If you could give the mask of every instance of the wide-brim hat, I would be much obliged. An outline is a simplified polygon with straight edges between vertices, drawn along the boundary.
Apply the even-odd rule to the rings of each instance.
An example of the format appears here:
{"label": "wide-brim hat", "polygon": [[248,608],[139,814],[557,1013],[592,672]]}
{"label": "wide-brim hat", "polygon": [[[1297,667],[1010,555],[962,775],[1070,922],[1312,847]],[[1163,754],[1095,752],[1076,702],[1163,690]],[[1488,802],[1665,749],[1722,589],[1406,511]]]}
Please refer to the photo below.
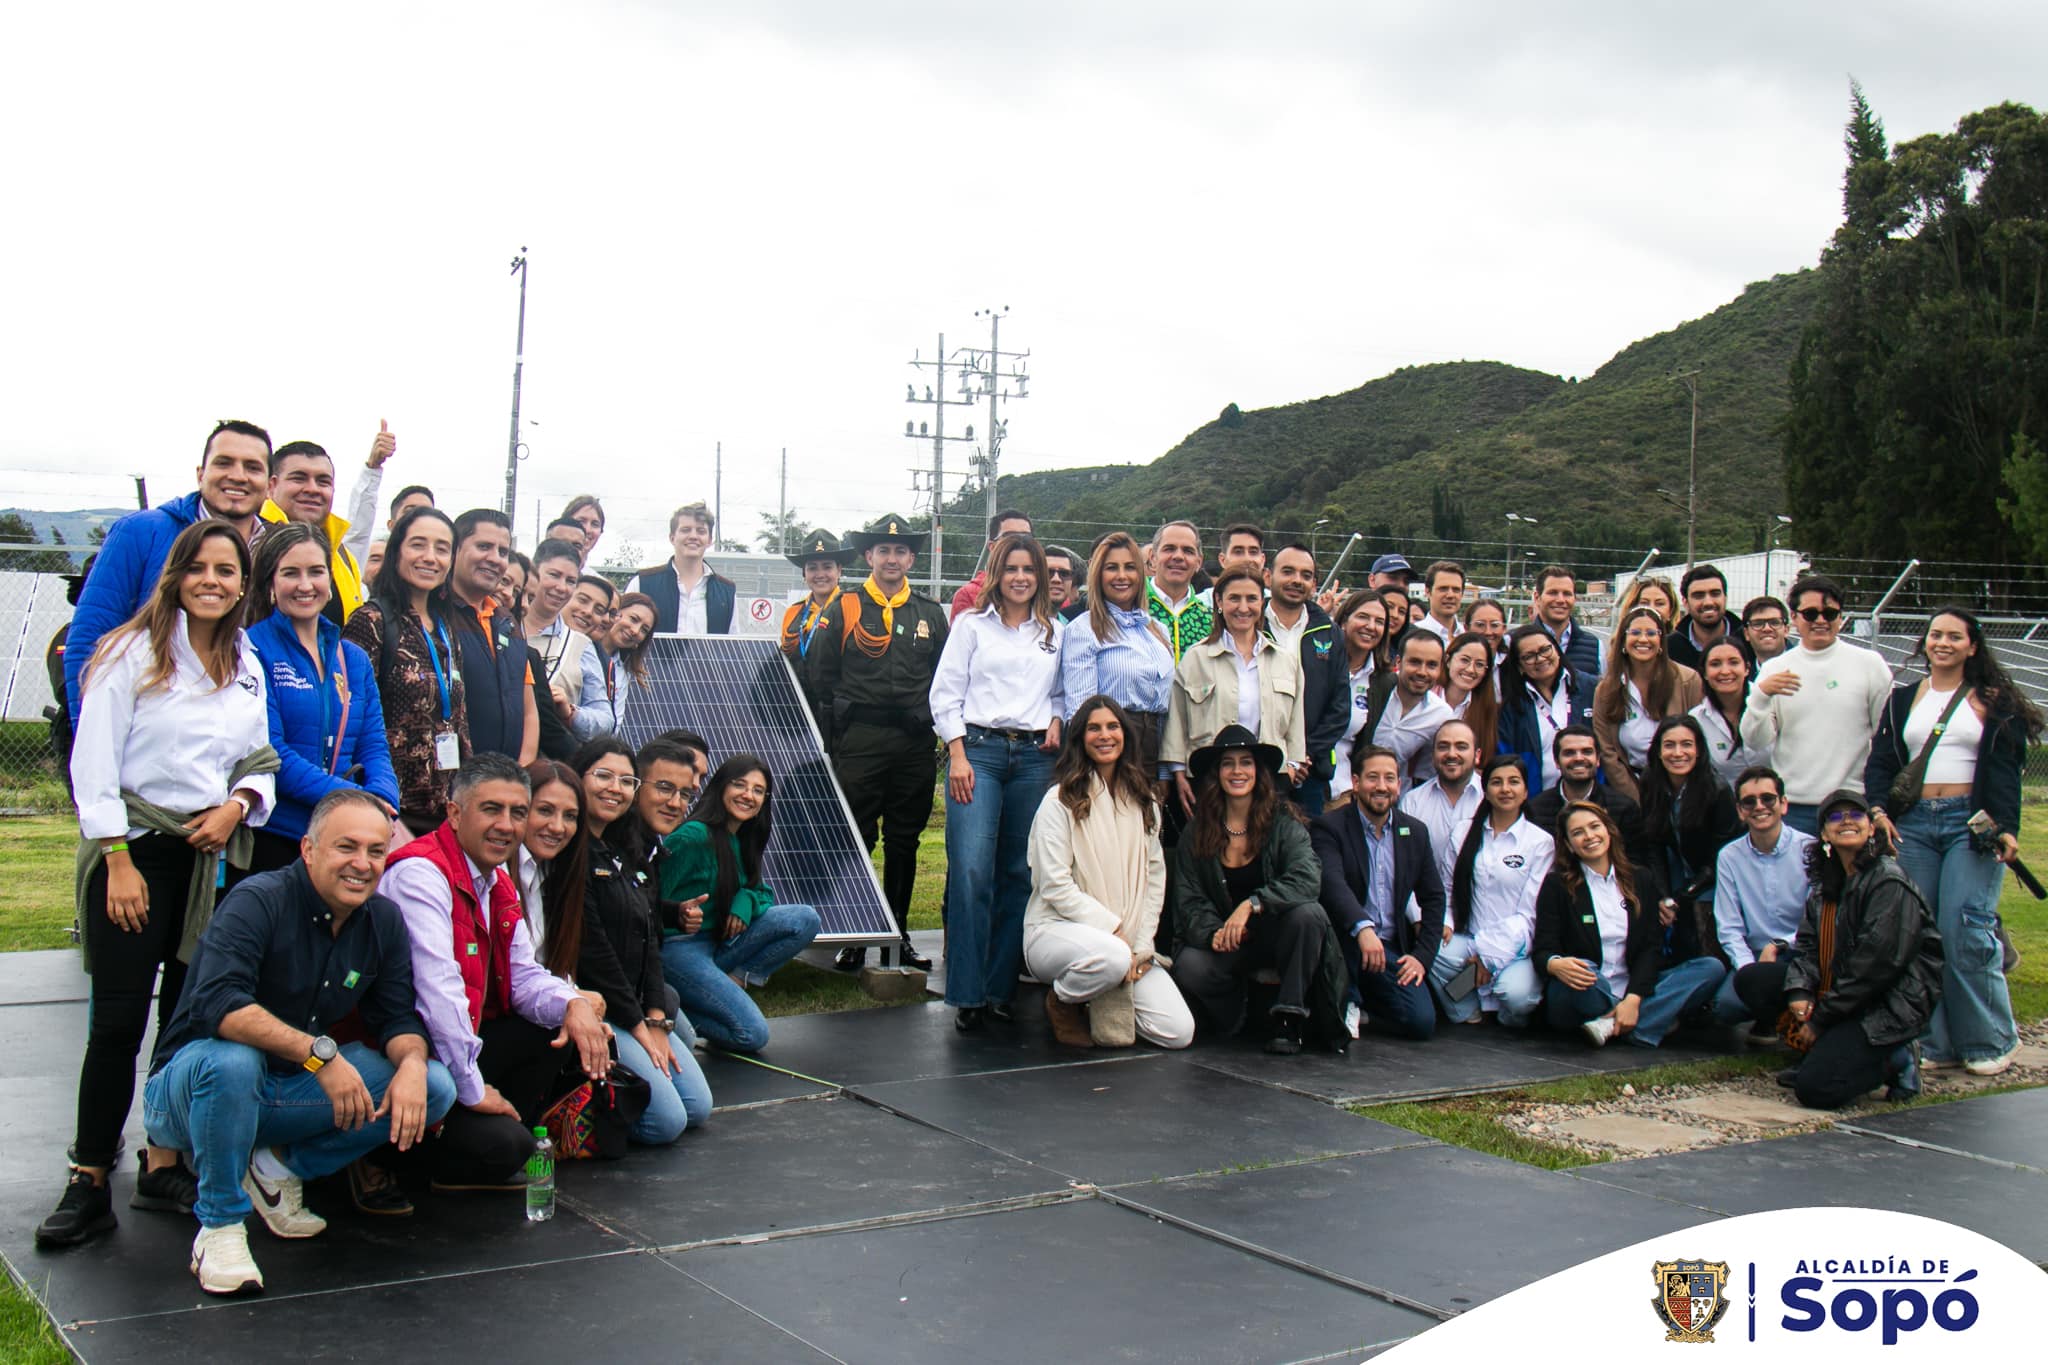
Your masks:
{"label": "wide-brim hat", "polygon": [[1211,744],[1195,751],[1189,756],[1188,767],[1196,782],[1204,781],[1215,771],[1224,753],[1235,750],[1250,751],[1258,763],[1274,776],[1278,775],[1284,765],[1284,754],[1278,746],[1259,742],[1256,736],[1244,726],[1234,724],[1225,727]]}
{"label": "wide-brim hat", "polygon": [[928,549],[929,532],[911,530],[909,519],[891,514],[877,519],[861,532],[850,534],[849,539],[852,550],[862,553],[880,544],[893,542],[904,544],[915,553],[922,554]]}
{"label": "wide-brim hat", "polygon": [[804,534],[795,550],[784,555],[786,559],[800,569],[805,568],[810,561],[830,558],[844,568],[852,567],[859,560],[859,552],[850,546],[842,545],[838,537],[823,529],[814,529]]}

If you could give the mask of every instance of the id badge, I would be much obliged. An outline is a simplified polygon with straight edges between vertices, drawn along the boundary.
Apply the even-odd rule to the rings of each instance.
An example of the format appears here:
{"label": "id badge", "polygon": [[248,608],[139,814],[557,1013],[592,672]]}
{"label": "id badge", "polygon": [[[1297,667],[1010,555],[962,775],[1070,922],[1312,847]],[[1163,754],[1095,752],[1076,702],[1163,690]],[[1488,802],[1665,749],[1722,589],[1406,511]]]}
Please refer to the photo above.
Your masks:
{"label": "id badge", "polygon": [[437,769],[444,771],[454,770],[460,766],[459,740],[453,731],[443,731],[436,735],[434,741],[434,750]]}

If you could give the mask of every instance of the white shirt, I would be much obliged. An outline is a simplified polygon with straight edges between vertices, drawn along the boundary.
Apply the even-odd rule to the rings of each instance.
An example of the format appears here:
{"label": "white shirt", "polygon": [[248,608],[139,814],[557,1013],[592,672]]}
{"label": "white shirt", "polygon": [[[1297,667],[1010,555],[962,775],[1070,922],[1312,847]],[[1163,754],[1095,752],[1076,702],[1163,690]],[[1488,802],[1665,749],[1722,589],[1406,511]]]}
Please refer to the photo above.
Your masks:
{"label": "white shirt", "polygon": [[1597,969],[1600,982],[1614,1000],[1618,1001],[1628,993],[1629,979],[1626,949],[1629,925],[1627,909],[1613,867],[1604,876],[1581,864],[1595,913],[1601,946],[1601,961]]}
{"label": "white shirt", "polygon": [[929,699],[935,731],[944,743],[963,738],[969,725],[993,729],[1036,731],[1047,729],[1063,703],[1059,665],[1059,639],[1063,624],[1055,617],[1048,628],[1029,615],[1015,628],[1004,625],[998,604],[959,616],[950,630],[930,688]]}
{"label": "white shirt", "polygon": [[[1484,802],[1477,774],[1469,775],[1455,802],[1447,796],[1439,778],[1434,777],[1413,787],[1400,799],[1400,809],[1421,822],[1429,831],[1432,851],[1446,897],[1450,894],[1456,862],[1471,821]],[[1410,909],[1419,918],[1419,909],[1411,896]]]}
{"label": "white shirt", "polygon": [[1376,663],[1372,655],[1368,654],[1364,666],[1348,675],[1351,706],[1345,731],[1334,747],[1335,780],[1340,785],[1349,781],[1350,770],[1349,757],[1358,733],[1368,716],[1370,704],[1369,690]]}
{"label": "white shirt", "polygon": [[544,668],[545,680],[551,691],[565,697],[574,705],[580,703],[583,687],[582,662],[592,647],[588,638],[568,625],[563,617],[559,616],[544,629],[527,633],[526,640],[540,655]]}
{"label": "white shirt", "polygon": [[523,844],[515,849],[507,870],[512,873],[519,892],[528,932],[534,944],[545,943],[545,913],[543,899],[543,885],[546,868]]}
{"label": "white shirt", "polygon": [[1771,754],[1769,748],[1755,749],[1746,745],[1739,734],[1731,730],[1721,712],[1710,697],[1691,709],[1690,714],[1699,722],[1707,738],[1709,757],[1723,784],[1733,789],[1736,779],[1742,771],[1751,766],[1770,766]]}
{"label": "white shirt", "polygon": [[[1839,639],[1823,651],[1809,650],[1803,643],[1762,664],[1750,691],[1740,729],[1744,742],[1753,748],[1769,746],[1785,783],[1787,802],[1814,806],[1838,788],[1859,792],[1872,738],[1890,694],[1890,668],[1874,650]],[[1786,670],[1799,675],[1799,691],[1771,696],[1760,689],[1763,679]]]}
{"label": "white shirt", "polygon": [[1662,718],[1650,714],[1633,679],[1624,679],[1625,697],[1625,714],[1617,732],[1617,740],[1622,750],[1625,763],[1633,772],[1640,773],[1645,769],[1649,745]]}
{"label": "white shirt", "polygon": [[1261,715],[1259,668],[1260,652],[1255,649],[1248,660],[1233,646],[1228,652],[1236,667],[1238,679],[1237,714],[1238,723],[1255,734],[1258,733]]}
{"label": "white shirt", "polygon": [[[1967,699],[1956,706],[1941,737],[1929,757],[1923,779],[1926,784],[1970,784],[1974,782],[1977,758],[1983,735],[1983,724]],[[1911,707],[1902,735],[1906,754],[1917,757],[1953,696],[1955,691],[1937,692],[1930,684]]]}
{"label": "white shirt", "polygon": [[[265,681],[258,658],[245,633],[238,632],[235,677],[226,687],[216,689],[189,640],[187,618],[181,609],[170,643],[174,670],[164,687],[138,697],[143,676],[152,669],[153,657],[146,635],[130,637],[115,656],[89,672],[84,682],[70,768],[82,837],[89,839],[138,838],[144,831],[130,826],[121,792],[125,789],[168,811],[197,813],[220,805],[229,798],[228,777],[237,763],[270,741]],[[257,798],[245,821],[252,827],[262,826],[275,800],[272,774],[246,776],[237,786]]]}
{"label": "white shirt", "polygon": [[1539,722],[1542,770],[1538,787],[1543,790],[1557,784],[1559,774],[1554,753],[1556,732],[1573,722],[1571,698],[1561,679],[1547,703],[1532,684],[1524,683]]}
{"label": "white shirt", "polygon": [[347,515],[349,527],[341,542],[341,548],[345,549],[360,563],[366,559],[369,545],[377,528],[381,526],[378,516],[383,471],[381,467],[372,468],[365,464],[359,474],[350,498]]}
{"label": "white shirt", "polygon": [[[676,630],[679,634],[701,636],[708,634],[707,591],[711,575],[710,568],[699,561],[699,577],[694,588],[686,586],[680,569],[671,558],[670,567],[675,576],[678,595],[678,617]],[[641,577],[636,574],[626,585],[624,592],[644,592]]]}
{"label": "white shirt", "polygon": [[1295,624],[1291,628],[1282,623],[1269,603],[1265,616],[1267,626],[1275,642],[1283,648],[1298,655],[1302,636],[1309,621],[1309,613],[1305,605],[1300,611]]}
{"label": "white shirt", "polygon": [[1371,742],[1393,750],[1397,754],[1402,790],[1433,772],[1433,742],[1437,729],[1452,717],[1450,708],[1441,696],[1431,690],[1404,713],[1405,696],[1398,684],[1390,696]]}
{"label": "white shirt", "polygon": [[1533,938],[1537,893],[1554,860],[1555,841],[1526,818],[1520,818],[1504,832],[1495,832],[1489,819],[1484,817],[1482,840],[1474,866],[1470,909],[1466,930],[1473,938],[1476,950],[1494,975],[1527,955]]}
{"label": "white shirt", "polygon": [[1454,620],[1448,627],[1426,612],[1423,617],[1413,623],[1417,627],[1430,633],[1443,641],[1447,650],[1451,641],[1459,632],[1459,623]]}

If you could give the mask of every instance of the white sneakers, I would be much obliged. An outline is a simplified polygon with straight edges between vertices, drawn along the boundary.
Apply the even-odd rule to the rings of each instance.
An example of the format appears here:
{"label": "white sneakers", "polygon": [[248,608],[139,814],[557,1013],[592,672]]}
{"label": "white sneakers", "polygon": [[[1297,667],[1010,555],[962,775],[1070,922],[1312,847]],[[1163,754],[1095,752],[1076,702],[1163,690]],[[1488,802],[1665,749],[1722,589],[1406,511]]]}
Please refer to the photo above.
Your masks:
{"label": "white sneakers", "polygon": [[1582,1034],[1596,1047],[1604,1046],[1615,1033],[1615,1022],[1611,1014],[1585,1022],[1581,1027]]}
{"label": "white sneakers", "polygon": [[2009,1069],[2013,1064],[2018,1047],[2017,1042],[2014,1047],[1995,1057],[1963,1062],[1964,1069],[1971,1075],[1985,1077],[2000,1075]]}
{"label": "white sneakers", "polygon": [[231,1295],[264,1289],[262,1276],[249,1251],[244,1224],[236,1223],[220,1227],[202,1227],[193,1244],[190,1267],[205,1292],[218,1295]]}
{"label": "white sneakers", "polygon": [[326,1220],[306,1209],[303,1202],[303,1181],[289,1173],[278,1175],[261,1173],[253,1160],[242,1181],[256,1211],[274,1235],[288,1239],[311,1238],[326,1229]]}

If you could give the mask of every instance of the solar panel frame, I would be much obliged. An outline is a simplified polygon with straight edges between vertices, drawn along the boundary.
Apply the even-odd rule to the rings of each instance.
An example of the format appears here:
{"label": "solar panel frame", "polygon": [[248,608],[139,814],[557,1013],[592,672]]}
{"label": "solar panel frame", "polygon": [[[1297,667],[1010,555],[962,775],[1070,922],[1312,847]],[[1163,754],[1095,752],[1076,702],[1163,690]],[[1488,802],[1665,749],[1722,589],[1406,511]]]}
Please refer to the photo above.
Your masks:
{"label": "solar panel frame", "polygon": [[752,753],[766,764],[775,782],[772,800],[774,830],[764,856],[762,877],[780,902],[812,905],[824,923],[819,943],[883,944],[896,942],[899,932],[823,745],[822,738],[787,659],[774,638],[655,635],[644,659],[651,681],[630,689],[622,723],[625,739],[636,747],[668,730],[691,729],[709,741],[713,766],[738,753]]}

